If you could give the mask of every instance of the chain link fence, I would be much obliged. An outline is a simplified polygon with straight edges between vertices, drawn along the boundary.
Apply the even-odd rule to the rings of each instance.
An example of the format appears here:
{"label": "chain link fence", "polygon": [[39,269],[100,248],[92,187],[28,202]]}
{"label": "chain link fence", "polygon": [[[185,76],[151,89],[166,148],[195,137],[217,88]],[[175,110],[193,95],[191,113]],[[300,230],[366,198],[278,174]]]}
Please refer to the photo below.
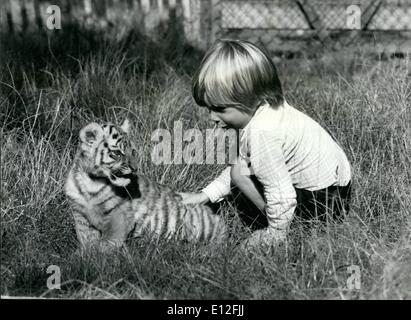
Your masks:
{"label": "chain link fence", "polygon": [[215,38],[225,37],[246,39],[264,44],[271,52],[289,52],[300,53],[305,50],[315,50],[319,47],[328,47],[334,49],[350,46],[367,50],[379,52],[399,52],[404,54],[411,52],[411,0],[382,0],[378,1],[368,0],[319,0],[301,1],[289,0],[257,1],[235,0],[223,0],[216,3],[218,15],[214,22],[217,26]]}

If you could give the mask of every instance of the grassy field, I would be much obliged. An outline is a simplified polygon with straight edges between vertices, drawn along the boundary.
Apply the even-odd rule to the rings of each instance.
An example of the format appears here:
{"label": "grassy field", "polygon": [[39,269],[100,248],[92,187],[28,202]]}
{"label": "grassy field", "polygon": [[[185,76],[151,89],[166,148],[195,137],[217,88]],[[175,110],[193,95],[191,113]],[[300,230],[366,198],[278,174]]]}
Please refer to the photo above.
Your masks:
{"label": "grassy field", "polygon": [[[168,38],[156,45],[134,32],[121,41],[106,41],[101,34],[66,28],[50,36],[35,34],[18,37],[1,35],[0,68],[1,192],[1,295],[78,298],[205,299],[411,299],[411,88],[410,59],[382,60],[352,52],[324,53],[314,60],[277,61],[287,101],[311,116],[332,132],[346,151],[353,166],[354,186],[351,215],[344,223],[304,232],[297,228],[292,232],[288,243],[268,251],[243,252],[232,240],[219,247],[172,242],[153,243],[148,237],[129,243],[131,260],[119,253],[113,256],[94,254],[81,258],[76,254],[77,244],[72,218],[63,191],[63,184],[73,158],[80,128],[91,120],[119,122],[127,116],[132,120],[134,141],[141,147],[139,172],[182,191],[200,190],[220,172],[221,165],[169,165],[157,166],[151,163],[151,133],[157,128],[172,128],[174,120],[183,120],[185,128],[209,128],[204,110],[197,107],[191,97],[190,80],[202,53]],[[46,271],[51,264],[61,267],[62,286],[60,290],[48,290],[46,283],[49,276]],[[361,288],[347,289],[348,266],[358,266],[361,277]],[[229,207],[226,214],[233,230],[244,233]]]}

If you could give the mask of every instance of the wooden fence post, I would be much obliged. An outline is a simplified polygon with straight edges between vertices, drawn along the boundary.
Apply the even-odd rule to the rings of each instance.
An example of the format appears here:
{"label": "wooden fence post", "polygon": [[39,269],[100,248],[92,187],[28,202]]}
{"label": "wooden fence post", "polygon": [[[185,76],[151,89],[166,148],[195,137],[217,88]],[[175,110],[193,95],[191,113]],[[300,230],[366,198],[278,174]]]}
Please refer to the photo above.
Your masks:
{"label": "wooden fence post", "polygon": [[83,0],[84,12],[85,10],[86,15],[90,15],[92,12],[92,5],[91,0]]}
{"label": "wooden fence post", "polygon": [[168,2],[169,8],[173,9],[176,8],[176,0],[168,0]]}
{"label": "wooden fence post", "polygon": [[134,20],[140,31],[141,29],[141,32],[145,33],[145,13],[143,12],[143,8],[142,1],[140,0],[133,0],[133,10],[135,18]]}
{"label": "wooden fence post", "polygon": [[143,32],[146,33],[148,29],[147,16],[149,12],[150,8],[150,1],[148,0],[140,0],[140,5],[142,13],[143,20],[142,22]]}
{"label": "wooden fence post", "polygon": [[94,0],[93,5],[94,11],[98,18],[106,18],[107,6],[106,0]]}
{"label": "wooden fence post", "polygon": [[213,44],[216,40],[222,36],[221,31],[222,31],[222,27],[221,20],[223,0],[209,0],[211,4],[210,17],[210,31],[211,29],[209,40],[209,45]]}
{"label": "wooden fence post", "polygon": [[72,4],[70,0],[66,0],[65,5],[66,22],[67,24],[71,25],[73,21],[72,16]]}
{"label": "wooden fence post", "polygon": [[157,0],[158,13],[161,21],[165,20],[164,19],[165,13],[164,9],[164,5],[163,0]]}
{"label": "wooden fence post", "polygon": [[21,7],[22,25],[22,30],[23,32],[27,31],[27,30],[29,26],[28,16],[27,11],[27,5],[26,0],[23,0],[22,3]]}
{"label": "wooden fence post", "polygon": [[147,14],[150,9],[150,1],[148,0],[140,0],[142,9],[145,15],[146,14]]}
{"label": "wooden fence post", "polygon": [[[5,3],[2,4],[3,8],[2,10],[3,14],[3,17],[6,21],[7,27],[10,34],[14,33],[14,26],[11,11],[11,7],[10,0],[5,0]],[[1,11],[0,13],[1,15]]]}
{"label": "wooden fence post", "polygon": [[43,23],[40,9],[39,0],[34,0],[34,8],[36,24],[39,30],[42,30],[43,26]]}
{"label": "wooden fence post", "polygon": [[209,0],[200,0],[198,11],[198,35],[199,39],[198,44],[200,49],[204,50],[208,47],[210,43],[211,25],[211,1]]}
{"label": "wooden fence post", "polygon": [[183,22],[185,38],[191,43],[192,41],[192,34],[191,15],[190,0],[182,0],[181,3],[183,11]]}
{"label": "wooden fence post", "polygon": [[196,0],[194,3],[192,13],[192,24],[193,32],[194,44],[197,48],[201,48],[203,45],[203,41],[201,31],[202,24],[201,23],[202,4],[202,0]]}

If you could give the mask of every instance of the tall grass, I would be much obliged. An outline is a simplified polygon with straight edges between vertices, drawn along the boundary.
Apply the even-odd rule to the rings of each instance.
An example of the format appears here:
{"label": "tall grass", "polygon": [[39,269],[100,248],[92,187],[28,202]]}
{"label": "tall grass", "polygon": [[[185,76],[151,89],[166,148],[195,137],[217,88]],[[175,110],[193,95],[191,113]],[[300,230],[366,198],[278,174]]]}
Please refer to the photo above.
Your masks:
{"label": "tall grass", "polygon": [[[119,121],[128,116],[133,122],[132,136],[140,149],[138,170],[153,179],[184,191],[201,190],[223,167],[216,165],[153,165],[150,156],[153,145],[151,134],[157,128],[172,128],[175,120],[183,121],[185,129],[196,127],[203,129],[209,127],[204,110],[195,106],[190,90],[190,79],[202,55],[180,49],[180,55],[169,60],[167,46],[157,45],[135,33],[123,41],[109,41],[100,34],[76,30],[81,36],[73,39],[73,30],[49,37],[45,35],[29,35],[19,38],[2,35],[0,82],[1,160],[1,294],[75,298],[127,298],[152,299],[173,298],[210,299],[371,299],[403,299],[411,297],[411,224],[410,220],[411,160],[411,91],[409,58],[383,61],[349,52],[328,53],[316,60],[279,61],[278,66],[288,102],[317,120],[333,134],[346,151],[353,166],[354,188],[350,217],[343,224],[332,224],[306,232],[297,228],[292,231],[287,243],[271,250],[241,251],[235,240],[218,247],[175,242],[152,242],[148,236],[129,243],[131,258],[118,254],[111,257],[96,253],[82,258],[76,253],[77,245],[72,218],[62,188],[74,154],[80,128],[90,121]],[[48,265],[59,265],[62,272],[61,290],[47,290]],[[347,266],[358,265],[361,272],[361,290],[347,289]],[[234,231],[243,232],[230,207],[226,213]]]}

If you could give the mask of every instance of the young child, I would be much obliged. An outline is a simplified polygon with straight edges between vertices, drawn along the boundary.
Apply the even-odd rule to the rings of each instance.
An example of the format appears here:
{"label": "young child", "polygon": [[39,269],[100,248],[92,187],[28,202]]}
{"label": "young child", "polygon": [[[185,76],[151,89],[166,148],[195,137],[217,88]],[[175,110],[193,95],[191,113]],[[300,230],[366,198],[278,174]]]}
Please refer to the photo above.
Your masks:
{"label": "young child", "polygon": [[285,239],[291,222],[297,216],[306,220],[317,218],[323,221],[327,216],[336,218],[344,216],[348,211],[351,175],[350,164],[344,152],[337,143],[317,122],[288,104],[283,96],[282,87],[274,63],[264,51],[250,42],[238,40],[220,40],[208,50],[193,80],[193,95],[197,104],[209,110],[210,118],[218,127],[239,129],[239,155],[236,163],[227,167],[220,175],[199,193],[182,193],[184,203],[189,204],[201,203],[210,201],[214,203],[230,194],[233,186],[249,201],[248,214],[255,216],[256,212],[266,216],[266,228],[254,231],[249,240],[249,244],[274,243]]}

